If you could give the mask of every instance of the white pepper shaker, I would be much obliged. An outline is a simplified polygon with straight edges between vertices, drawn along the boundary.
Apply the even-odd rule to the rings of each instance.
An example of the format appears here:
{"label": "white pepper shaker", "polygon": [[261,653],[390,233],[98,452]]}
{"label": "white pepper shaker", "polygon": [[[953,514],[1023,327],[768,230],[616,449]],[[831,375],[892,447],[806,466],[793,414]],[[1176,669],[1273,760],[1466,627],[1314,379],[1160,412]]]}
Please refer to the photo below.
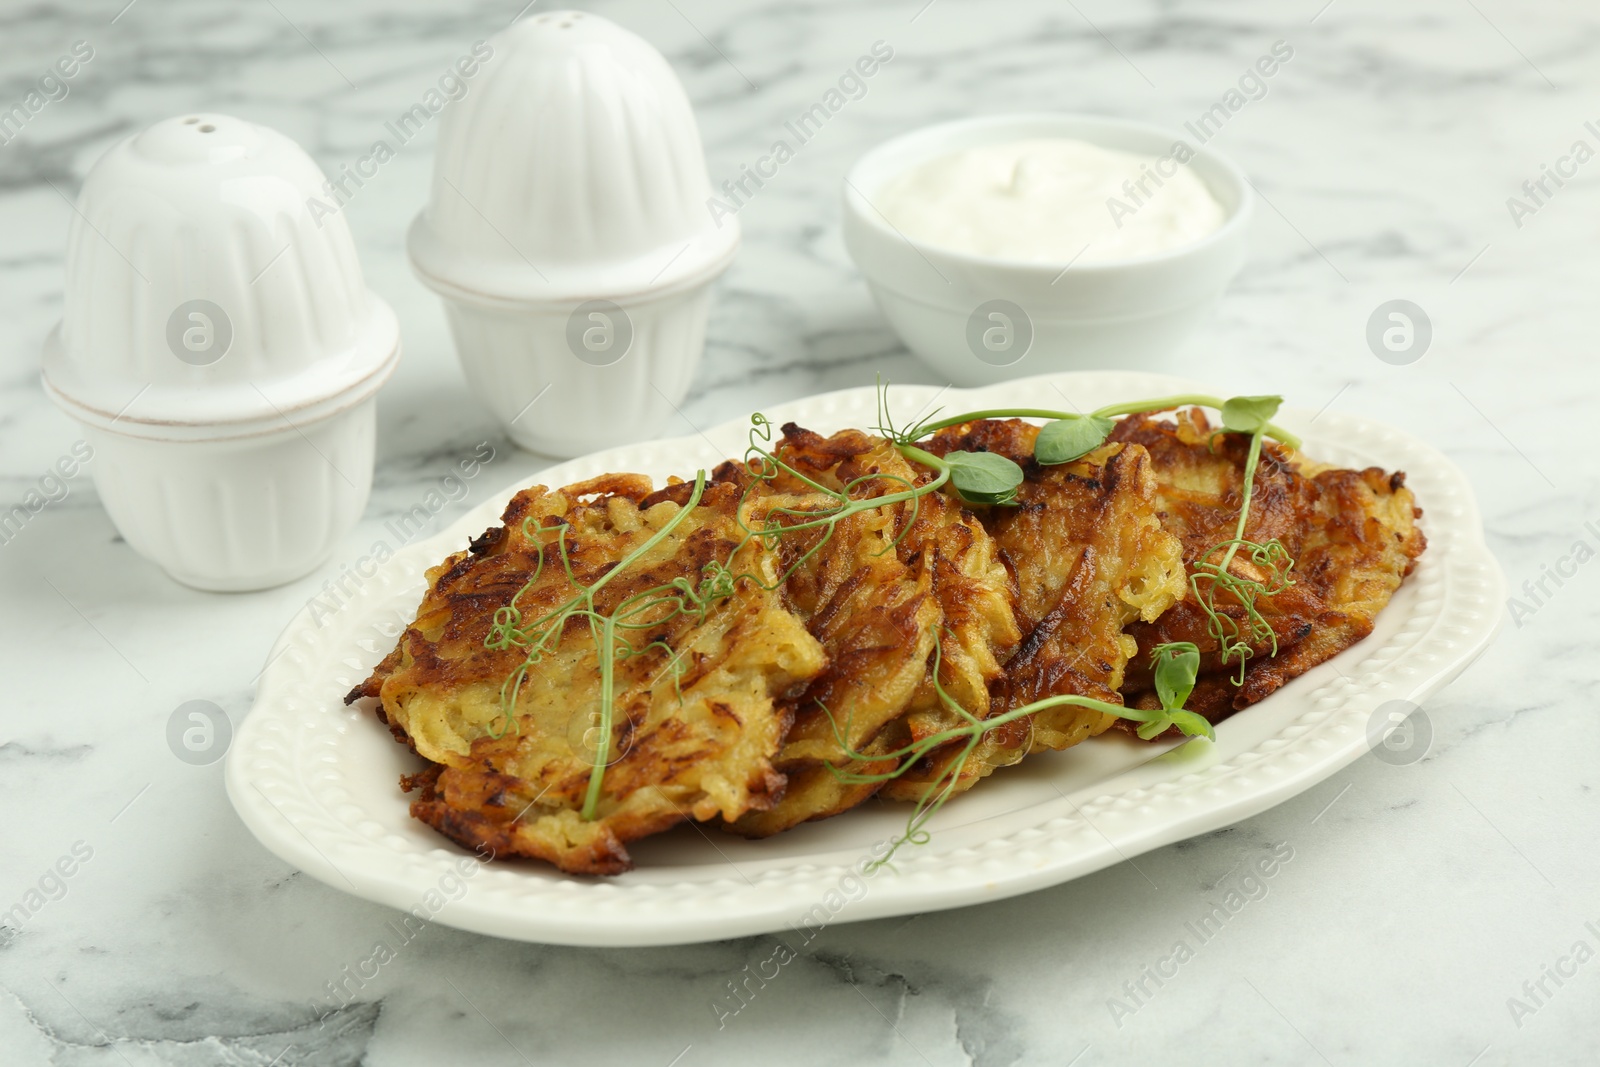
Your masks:
{"label": "white pepper shaker", "polygon": [[641,38],[594,14],[566,11],[525,18],[495,37],[467,96],[451,105],[442,118],[430,202],[411,227],[407,248],[419,277],[443,297],[461,363],[471,387],[520,446],[566,457],[662,433],[686,395],[703,352],[712,283],[730,265],[739,243],[739,223],[710,211],[711,190],[698,129],[686,92],[662,54]]}
{"label": "white pepper shaker", "polygon": [[59,406],[84,425],[95,451],[94,480],[105,507],[129,545],[187,585],[209,590],[257,590],[300,578],[324,561],[361,514],[370,491],[375,433],[374,397],[400,357],[398,326],[392,310],[366,287],[344,217],[314,217],[307,202],[322,195],[325,176],[300,146],[276,131],[220,114],[189,114],[162,121],[111,148],[94,166],[82,187],[69,239],[63,320],[45,342],[43,385]]}

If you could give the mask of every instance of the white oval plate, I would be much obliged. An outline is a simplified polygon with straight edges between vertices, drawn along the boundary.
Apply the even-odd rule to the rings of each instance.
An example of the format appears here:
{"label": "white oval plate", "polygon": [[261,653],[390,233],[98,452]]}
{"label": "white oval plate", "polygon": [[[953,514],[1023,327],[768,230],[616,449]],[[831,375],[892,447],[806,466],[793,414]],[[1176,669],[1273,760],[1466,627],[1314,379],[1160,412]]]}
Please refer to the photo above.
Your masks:
{"label": "white oval plate", "polygon": [[[1307,454],[1344,465],[1404,470],[1423,509],[1429,548],[1366,640],[1220,725],[1216,745],[1195,744],[1169,754],[1118,734],[1024,761],[948,804],[933,822],[931,843],[901,849],[891,868],[860,876],[875,848],[904,829],[907,806],[873,801],[850,813],[763,841],[746,841],[694,823],[629,846],[638,869],[612,879],[572,877],[531,862],[475,864],[469,854],[410,817],[397,777],[418,763],[370,714],[345,707],[341,699],[391,648],[422,597],[425,570],[495,522],[516,487],[508,487],[439,535],[399,550],[336,611],[303,609],[275,644],[253,707],[228,755],[226,788],[243,821],[270,851],[335,888],[471,931],[522,940],[605,947],[686,943],[943,909],[1007,897],[1073,879],[1158,847],[1248,818],[1310,787],[1369,750],[1368,729],[1379,706],[1395,700],[1421,701],[1456,677],[1489,644],[1499,625],[1505,580],[1483,541],[1479,515],[1465,475],[1439,452],[1390,428],[1346,414],[1285,410],[1278,421],[1304,437]],[[974,390],[895,387],[890,396],[898,424],[936,403],[950,413],[1008,405],[1070,405],[1083,408],[1192,390],[1190,382],[1145,373],[1089,372],[1045,376]],[[557,487],[609,471],[638,471],[662,480],[743,453],[749,422],[738,420],[706,434],[617,448],[553,466],[539,480]],[[876,425],[876,392],[862,387],[768,409],[774,425],[793,420],[819,431]]]}

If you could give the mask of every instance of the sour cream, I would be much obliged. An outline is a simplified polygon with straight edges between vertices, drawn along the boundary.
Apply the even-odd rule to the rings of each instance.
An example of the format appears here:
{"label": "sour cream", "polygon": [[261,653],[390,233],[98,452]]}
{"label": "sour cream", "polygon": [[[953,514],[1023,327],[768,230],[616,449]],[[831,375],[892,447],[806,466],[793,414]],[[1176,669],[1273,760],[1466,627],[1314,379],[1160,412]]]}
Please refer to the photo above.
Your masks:
{"label": "sour cream", "polygon": [[988,257],[1044,263],[1103,263],[1155,255],[1191,244],[1222,227],[1227,215],[1203,181],[1186,165],[1191,151],[1181,143],[1161,158],[1132,154],[1073,139],[1047,137],[987,145],[936,158],[893,178],[872,201],[892,226],[914,242]]}

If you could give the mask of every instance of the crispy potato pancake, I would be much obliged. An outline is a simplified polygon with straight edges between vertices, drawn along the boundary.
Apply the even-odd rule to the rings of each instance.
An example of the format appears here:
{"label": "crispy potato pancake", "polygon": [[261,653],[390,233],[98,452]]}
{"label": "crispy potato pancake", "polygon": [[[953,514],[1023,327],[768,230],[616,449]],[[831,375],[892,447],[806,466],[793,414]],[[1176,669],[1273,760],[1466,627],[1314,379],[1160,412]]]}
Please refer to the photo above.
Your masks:
{"label": "crispy potato pancake", "polygon": [[820,674],[825,662],[822,647],[776,591],[780,559],[759,540],[749,541],[739,523],[740,491],[733,485],[709,485],[699,505],[657,546],[593,594],[593,610],[606,617],[631,597],[683,578],[693,588],[711,565],[733,559],[732,573],[749,575],[704,610],[651,610],[618,635],[625,653],[614,661],[614,717],[596,819],[580,817],[595,755],[601,687],[598,644],[587,617],[572,616],[517,689],[513,728],[505,729],[501,687],[525,661],[525,649],[484,647],[497,614],[515,603],[525,632],[600,581],[683,509],[692,488],[683,482],[656,493],[643,475],[609,475],[557,491],[536,487],[516,494],[504,513],[503,522],[428,572],[429,590],[396,649],[349,699],[375,695],[382,718],[436,766],[405,783],[422,789],[411,813],[463,845],[492,847],[498,855],[537,856],[573,873],[613,874],[631,867],[625,843],[687,819],[734,818],[773,805],[785,785],[772,763],[791,724],[791,694]]}
{"label": "crispy potato pancake", "polygon": [[[938,662],[938,681],[945,694],[977,717],[986,717],[991,704],[990,686],[1005,673],[1002,665],[1013,656],[1022,638],[1015,583],[1001,555],[1000,547],[980,519],[947,492],[923,497],[917,518],[900,547],[909,560],[932,560],[934,587],[943,614]],[[907,709],[912,718],[943,707],[931,667]],[[896,746],[904,745],[913,735],[908,721]]]}
{"label": "crispy potato pancake", "polygon": [[[893,769],[893,761],[852,761],[837,739],[842,733],[852,750],[866,754],[887,753],[905,742],[904,729],[884,729],[911,707],[932,701],[929,659],[940,631],[947,631],[942,668],[945,684],[962,692],[984,693],[988,677],[999,672],[997,646],[1016,641],[1007,582],[988,537],[971,513],[942,495],[930,493],[918,500],[869,509],[836,523],[831,533],[799,530],[781,539],[778,549],[788,602],[824,646],[829,664],[796,703],[794,726],[776,764],[790,782],[782,799],[769,810],[749,812],[728,827],[741,835],[764,836],[849,809],[878,791],[878,784],[842,782],[829,766],[869,775]],[[827,437],[788,424],[774,454],[805,479],[857,499],[888,495],[931,480],[931,473],[912,465],[885,439],[850,430]],[[795,476],[783,471],[754,485],[752,510],[792,526],[831,500]],[[745,487],[752,479],[742,464],[719,468],[718,477]]]}
{"label": "crispy potato pancake", "polygon": [[[1023,638],[982,703],[960,702],[979,717],[990,717],[1052,695],[1081,695],[1115,703],[1135,642],[1122,631],[1132,620],[1154,620],[1184,594],[1179,541],[1161,528],[1156,512],[1155,481],[1148,454],[1138,446],[1108,445],[1074,463],[1045,467],[1032,459],[1038,428],[1020,420],[984,420],[942,430],[924,447],[940,456],[956,450],[993,452],[1018,462],[1026,476],[1014,507],[986,508],[983,520],[1015,582]],[[988,732],[966,760],[953,789],[963,791],[998,767],[1017,762],[1030,751],[1065,749],[1105,730],[1115,717],[1087,709],[1056,707]],[[962,749],[953,742],[886,787],[885,796],[916,801],[947,772]],[[956,715],[934,706],[911,717],[910,732],[918,740],[958,724]]]}
{"label": "crispy potato pancake", "polygon": [[[906,459],[889,439],[850,429],[827,437],[789,424],[772,450],[780,465],[722,464],[690,511],[691,485],[675,479],[658,491],[644,475],[610,474],[555,491],[539,485],[515,495],[497,525],[432,569],[414,623],[347,703],[373,697],[378,718],[428,763],[402,780],[414,816],[464,846],[545,860],[572,874],[616,874],[632,868],[626,843],[687,820],[712,821],[742,836],[763,837],[848,810],[874,795],[923,802],[938,787],[960,792],[1033,752],[1065,749],[1126,721],[1099,711],[1057,706],[986,732],[965,756],[965,740],[943,744],[891,782],[840,780],[839,770],[869,777],[898,769],[894,752],[968,722],[945,699],[982,721],[1056,695],[1157,709],[1149,658],[1157,644],[1191,641],[1201,650],[1201,670],[1187,707],[1215,723],[1366,637],[1426,545],[1404,474],[1319,465],[1269,439],[1263,443],[1244,538],[1279,543],[1294,563],[1288,581],[1255,602],[1272,635],[1252,645],[1240,685],[1189,579],[1236,531],[1250,438],[1216,429],[1199,409],[1124,417],[1101,447],[1071,463],[1043,467],[1032,458],[1039,427],[1018,419],[978,420],[942,430],[920,446],[930,453],[986,452],[1012,459],[1024,473],[1014,506],[966,507],[951,487],[823,523],[842,506],[929,485],[936,473]],[[1264,582],[1275,577],[1268,561],[1241,549],[1229,563],[1232,575]],[[1248,633],[1246,606],[1219,588],[1215,607]],[[582,817],[599,746],[606,751],[594,819]],[[598,726],[608,684],[613,715],[609,737]],[[614,649],[608,681],[601,660],[608,632]]]}
{"label": "crispy potato pancake", "polygon": [[[1318,464],[1268,439],[1258,467],[1245,537],[1259,544],[1276,537],[1294,561],[1291,584],[1273,596],[1259,598],[1256,606],[1277,637],[1277,655],[1268,640],[1253,647],[1241,686],[1231,684],[1239,662],[1223,665],[1206,617],[1192,597],[1156,620],[1131,627],[1141,647],[1123,688],[1131,706],[1159,707],[1151,686],[1147,652],[1165,641],[1192,641],[1202,650],[1202,676],[1188,705],[1214,722],[1265,697],[1288,681],[1364,638],[1425,547],[1426,539],[1415,521],[1421,514],[1401,474],[1374,468],[1358,471]],[[1188,408],[1170,419],[1155,415],[1131,415],[1117,424],[1110,440],[1144,447],[1153,458],[1162,524],[1183,542],[1185,565],[1190,569],[1214,546],[1233,537],[1242,493],[1248,436],[1218,433],[1201,410]],[[1266,573],[1241,552],[1230,566],[1230,573],[1261,580]],[[1217,608],[1237,621],[1245,618],[1241,606],[1227,593],[1218,593]]]}

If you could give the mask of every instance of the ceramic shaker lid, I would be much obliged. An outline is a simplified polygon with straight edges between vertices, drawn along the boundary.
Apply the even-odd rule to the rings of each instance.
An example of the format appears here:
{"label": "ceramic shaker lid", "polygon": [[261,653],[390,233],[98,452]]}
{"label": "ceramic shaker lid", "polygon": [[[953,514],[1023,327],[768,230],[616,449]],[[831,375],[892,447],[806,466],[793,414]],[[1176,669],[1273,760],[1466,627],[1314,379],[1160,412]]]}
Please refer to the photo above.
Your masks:
{"label": "ceramic shaker lid", "polygon": [[737,220],[714,221],[707,206],[711,191],[699,133],[686,92],[664,57],[646,41],[602,17],[580,12],[553,12],[523,19],[488,42],[493,51],[467,97],[453,104],[442,119],[430,202],[411,228],[409,247],[413,263],[430,286],[457,299],[520,303],[653,294],[699,283],[724,268],[738,246]]}
{"label": "ceramic shaker lid", "polygon": [[309,211],[308,200],[325,195],[323,173],[299,146],[277,131],[219,114],[191,114],[164,120],[113,147],[96,163],[83,185],[69,237],[63,321],[45,346],[44,375],[47,390],[75,417],[134,435],[225,435],[251,431],[257,423],[303,422],[362,399],[380,386],[398,358],[398,325],[390,308],[367,289],[345,218]]}

